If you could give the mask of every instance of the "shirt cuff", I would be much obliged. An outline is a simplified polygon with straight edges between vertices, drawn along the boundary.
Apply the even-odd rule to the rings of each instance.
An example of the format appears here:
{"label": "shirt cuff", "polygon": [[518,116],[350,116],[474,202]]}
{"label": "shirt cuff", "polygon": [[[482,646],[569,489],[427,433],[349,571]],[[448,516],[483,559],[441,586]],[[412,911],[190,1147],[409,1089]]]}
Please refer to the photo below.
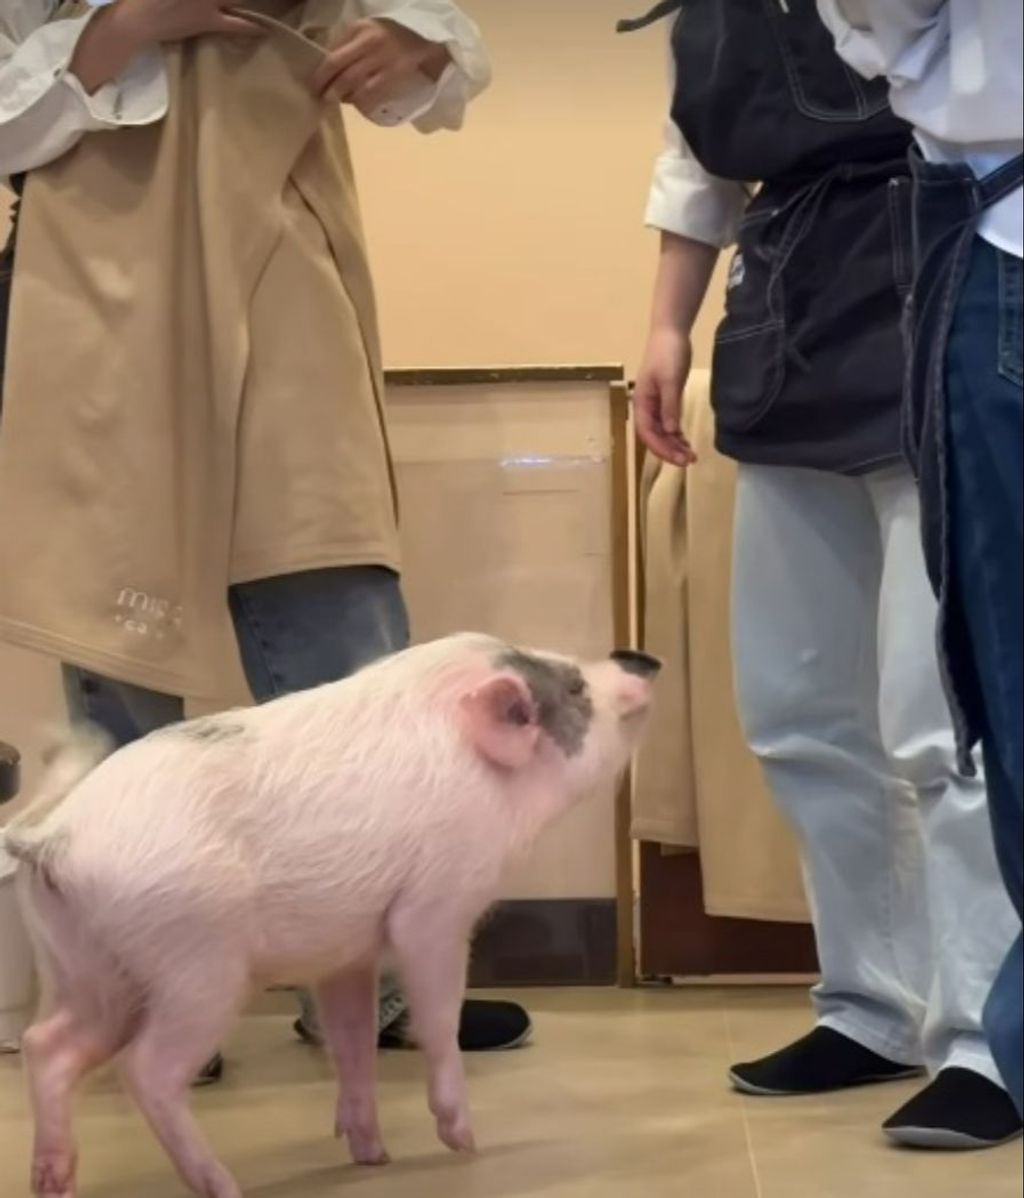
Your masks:
{"label": "shirt cuff", "polygon": [[90,96],[70,70],[76,47],[89,22],[97,14],[91,11],[83,16],[54,22],[40,29],[17,53],[6,83],[8,87],[0,108],[12,116],[27,112],[56,88],[69,87],[77,101],[82,119],[81,132],[127,124],[142,124],[160,120],[166,114],[168,95],[162,55],[158,49],[139,56],[122,75]]}
{"label": "shirt cuff", "polygon": [[[436,82],[421,74],[401,95],[395,96],[375,110],[364,114],[374,123],[383,126],[397,126],[412,123],[418,126],[445,105],[460,104],[463,110],[467,102],[454,64],[450,64]],[[461,114],[453,127],[458,128],[461,123]],[[444,127],[443,122],[432,127]]]}
{"label": "shirt cuff", "polygon": [[489,86],[492,75],[490,63],[477,28],[469,19],[459,14],[443,16],[420,11],[414,4],[381,14],[378,19],[387,20],[408,29],[429,41],[446,47],[452,60],[436,83],[423,75],[403,95],[395,97],[375,112],[367,115],[376,123],[384,125],[412,124],[423,133],[443,129],[458,130],[463,124],[468,103]]}
{"label": "shirt cuff", "polygon": [[157,48],[143,53],[119,76],[90,95],[70,69],[70,53],[60,75],[61,82],[73,92],[84,113],[83,132],[153,124],[161,121],[167,114],[169,103],[168,87],[162,54]]}

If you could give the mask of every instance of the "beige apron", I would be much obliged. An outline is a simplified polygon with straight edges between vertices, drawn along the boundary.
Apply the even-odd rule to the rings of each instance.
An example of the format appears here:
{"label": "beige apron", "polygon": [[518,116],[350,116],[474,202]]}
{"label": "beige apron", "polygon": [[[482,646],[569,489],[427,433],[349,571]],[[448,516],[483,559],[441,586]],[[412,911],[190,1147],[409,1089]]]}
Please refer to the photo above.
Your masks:
{"label": "beige apron", "polygon": [[684,427],[700,458],[699,465],[686,472],[648,460],[642,486],[644,544],[645,646],[665,662],[651,724],[637,763],[633,830],[635,837],[674,849],[699,849],[704,882],[705,908],[713,916],[801,922],[808,918],[795,836],[776,809],[740,729],[733,686],[729,616],[735,464],[716,453],[707,372],[695,372],[685,398]]}
{"label": "beige apron", "polygon": [[214,698],[238,677],[238,655],[226,601],[229,584],[321,567],[374,564],[398,568],[398,547],[392,479],[382,416],[382,380],[374,301],[341,111],[314,100],[308,85],[338,14],[338,0],[259,1],[269,32],[261,39],[208,38],[166,49],[170,112],[161,124],[89,135],[67,156],[30,176],[20,221],[0,455],[0,637],[133,684],[191,697]]}

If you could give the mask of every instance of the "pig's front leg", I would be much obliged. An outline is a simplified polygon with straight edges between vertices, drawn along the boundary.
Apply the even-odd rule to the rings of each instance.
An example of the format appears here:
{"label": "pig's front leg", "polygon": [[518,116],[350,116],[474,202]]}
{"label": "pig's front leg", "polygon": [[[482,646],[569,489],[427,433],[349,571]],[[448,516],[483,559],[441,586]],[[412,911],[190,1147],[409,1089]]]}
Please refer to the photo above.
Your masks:
{"label": "pig's front leg", "polygon": [[385,1165],[389,1159],[383,1144],[378,1116],[376,1088],[377,1022],[377,964],[372,962],[335,975],[319,984],[315,991],[322,1031],[338,1072],[340,1087],[336,1121],[336,1135],[347,1137],[353,1158],[359,1165]]}
{"label": "pig's front leg", "polygon": [[430,1108],[436,1119],[439,1139],[454,1151],[475,1151],[462,1058],[458,1042],[461,1009],[465,993],[469,937],[464,918],[448,910],[408,905],[394,910],[389,925],[389,934],[409,1003],[413,1038],[427,1058]]}

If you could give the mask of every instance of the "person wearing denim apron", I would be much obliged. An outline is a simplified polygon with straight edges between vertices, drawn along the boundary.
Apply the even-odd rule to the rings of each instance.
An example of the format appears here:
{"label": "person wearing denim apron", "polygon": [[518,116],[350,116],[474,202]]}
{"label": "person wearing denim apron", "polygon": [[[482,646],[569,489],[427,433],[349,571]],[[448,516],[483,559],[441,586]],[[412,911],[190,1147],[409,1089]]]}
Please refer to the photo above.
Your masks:
{"label": "person wearing denim apron", "polygon": [[908,354],[906,421],[907,449],[921,488],[925,555],[940,607],[939,643],[964,772],[974,771],[971,750],[981,743],[998,859],[1018,918],[1018,934],[993,987],[984,1019],[997,1062],[1019,1110],[1024,1102],[1024,999],[1022,941],[1019,933],[1024,891],[1024,765],[1022,761],[1024,638],[1024,536],[1022,358],[1024,283],[1022,17],[1020,6],[1000,0],[945,0],[924,5],[827,0],[820,5],[843,57],[866,76],[889,78],[893,105],[913,124],[920,149],[912,153],[913,192],[909,223],[913,244],[914,280],[905,326]]}
{"label": "person wearing denim apron", "polygon": [[741,723],[776,800],[800,833],[822,974],[814,993],[816,1027],[794,1044],[731,1069],[731,1083],[747,1094],[779,1097],[896,1080],[928,1069],[932,1080],[883,1125],[890,1139],[924,1149],[990,1147],[1021,1134],[1021,1120],[1008,1096],[981,1026],[984,1001],[1017,928],[994,861],[983,780],[961,778],[931,630],[936,611],[920,546],[918,492],[902,452],[901,397],[904,363],[900,318],[912,277],[912,243],[898,217],[909,195],[911,129],[889,108],[884,80],[863,81],[841,62],[811,0],[667,0],[635,25],[672,15],[673,100],[647,220],[664,236],[651,337],[635,395],[638,429],[651,451],[680,466],[692,465],[693,454],[678,423],[678,402],[688,365],[688,337],[720,246],[737,241],[727,283],[726,312],[715,339],[711,382],[718,451],[739,462],[732,585],[733,651]]}
{"label": "person wearing denim apron", "polygon": [[[379,657],[403,649],[409,640],[408,620],[398,577],[390,568],[370,565],[324,568],[233,585],[227,597],[242,664],[253,698],[259,702],[343,678]],[[7,174],[17,195],[24,190],[25,171],[55,159],[88,133],[157,121],[163,112],[159,54],[142,57],[115,80],[88,97],[68,67],[90,18],[48,22],[59,6],[54,0],[13,0],[0,15],[0,178]],[[62,673],[71,718],[90,720],[105,729],[120,746],[185,717],[184,699],[67,665]],[[486,66],[474,28],[462,18],[415,11],[417,4],[376,6],[401,25],[404,14],[424,42],[451,43],[454,29],[462,39],[463,60],[475,63],[475,79],[452,67],[424,101],[421,77],[415,84],[412,115],[427,129],[459,122],[468,97],[486,80]],[[479,1051],[523,1044],[531,1032],[529,1015],[515,1004],[469,1000],[464,1006],[461,1041],[465,1048]],[[394,978],[384,978],[379,999],[379,1028],[382,1045],[399,1047],[407,1045],[406,1002]],[[2,383],[9,306],[17,243],[17,208],[0,262],[0,379]],[[304,996],[296,1033],[306,1042],[320,1042],[312,999]],[[218,1080],[224,1065],[219,1056],[204,1070],[199,1082]]]}

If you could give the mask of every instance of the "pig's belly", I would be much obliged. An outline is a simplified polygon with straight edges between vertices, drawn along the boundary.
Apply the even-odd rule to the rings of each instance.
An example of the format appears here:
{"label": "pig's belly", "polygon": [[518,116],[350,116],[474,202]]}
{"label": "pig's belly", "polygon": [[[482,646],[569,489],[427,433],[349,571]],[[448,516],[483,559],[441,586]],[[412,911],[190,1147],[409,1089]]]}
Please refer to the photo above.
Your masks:
{"label": "pig's belly", "polygon": [[384,939],[384,908],[346,910],[328,902],[299,902],[287,909],[266,909],[254,923],[254,938],[250,948],[252,974],[262,984],[281,984],[311,982],[362,962],[376,959],[380,954]]}

